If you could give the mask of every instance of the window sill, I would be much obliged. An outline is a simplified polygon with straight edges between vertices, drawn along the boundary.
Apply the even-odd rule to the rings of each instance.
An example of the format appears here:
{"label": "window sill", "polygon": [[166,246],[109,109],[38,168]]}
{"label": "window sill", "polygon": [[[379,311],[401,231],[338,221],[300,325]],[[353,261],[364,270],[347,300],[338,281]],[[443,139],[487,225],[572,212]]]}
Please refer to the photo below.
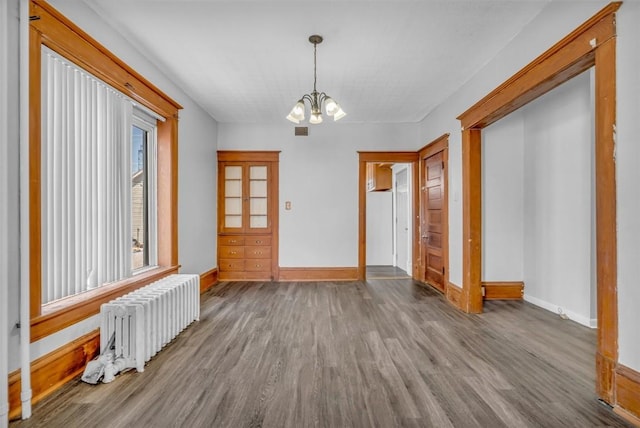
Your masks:
{"label": "window sill", "polygon": [[178,272],[180,266],[170,266],[168,267],[159,267],[137,274],[130,278],[73,296],[56,301],[42,306],[41,314],[31,319],[31,343],[65,328],[82,320],[99,313],[101,305],[127,293],[164,277]]}

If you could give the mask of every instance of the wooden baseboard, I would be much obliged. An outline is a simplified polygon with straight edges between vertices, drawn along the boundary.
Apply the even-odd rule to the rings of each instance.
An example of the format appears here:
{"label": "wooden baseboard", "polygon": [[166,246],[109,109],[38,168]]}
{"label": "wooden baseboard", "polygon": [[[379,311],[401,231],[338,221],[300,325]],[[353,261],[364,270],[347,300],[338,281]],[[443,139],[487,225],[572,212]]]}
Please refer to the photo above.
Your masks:
{"label": "wooden baseboard", "polygon": [[616,405],[620,407],[624,411],[635,418],[635,423],[640,427],[640,373],[632,369],[619,364],[615,371],[615,379]]}
{"label": "wooden baseboard", "polygon": [[358,269],[355,267],[294,267],[281,267],[279,270],[279,280],[285,282],[327,281],[355,281],[358,277]]}
{"label": "wooden baseboard", "polygon": [[618,414],[621,417],[634,426],[639,427],[640,427],[640,417],[637,416],[632,414],[624,409],[616,405],[613,409],[614,413]]}
{"label": "wooden baseboard", "polygon": [[210,270],[201,274],[200,275],[200,292],[201,294],[205,292],[214,286],[218,283],[218,268],[214,268]]}
{"label": "wooden baseboard", "polygon": [[524,284],[522,281],[506,282],[505,281],[499,282],[491,282],[487,281],[482,283],[482,287],[484,287],[484,300],[522,300],[524,295]]}
{"label": "wooden baseboard", "polygon": [[445,296],[450,303],[457,308],[462,310],[462,296],[463,298],[462,288],[450,282],[447,285],[445,292]]}
{"label": "wooden baseboard", "polygon": [[[52,352],[35,360],[31,364],[32,405],[38,402],[84,371],[86,364],[98,355],[100,351],[100,335],[99,330],[95,330]],[[19,369],[9,375],[9,418],[14,419],[20,417],[21,411],[20,386],[21,382],[21,375]]]}

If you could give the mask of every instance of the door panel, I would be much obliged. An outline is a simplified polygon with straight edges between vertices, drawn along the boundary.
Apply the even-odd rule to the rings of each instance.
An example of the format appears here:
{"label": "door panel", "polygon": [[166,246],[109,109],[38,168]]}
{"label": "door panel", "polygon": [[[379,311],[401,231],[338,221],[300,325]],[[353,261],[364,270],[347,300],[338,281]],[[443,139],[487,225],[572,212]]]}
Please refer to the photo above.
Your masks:
{"label": "door panel", "polygon": [[423,160],[424,182],[422,204],[422,224],[421,243],[425,278],[423,279],[439,290],[444,291],[444,277],[442,223],[444,186],[443,152],[439,152]]}

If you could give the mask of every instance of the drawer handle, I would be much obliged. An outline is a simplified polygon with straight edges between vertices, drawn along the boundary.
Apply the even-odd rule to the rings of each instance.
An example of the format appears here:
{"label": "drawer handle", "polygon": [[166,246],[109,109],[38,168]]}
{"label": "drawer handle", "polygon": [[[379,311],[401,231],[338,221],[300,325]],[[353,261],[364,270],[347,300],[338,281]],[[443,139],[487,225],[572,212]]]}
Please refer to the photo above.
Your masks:
{"label": "drawer handle", "polygon": [[263,252],[259,251],[255,253],[258,255],[262,255],[262,253]]}
{"label": "drawer handle", "polygon": [[263,242],[260,240],[256,240],[257,245],[258,244],[261,244]]}
{"label": "drawer handle", "polygon": [[263,267],[259,264],[256,264],[255,266],[256,268],[260,268]]}
{"label": "drawer handle", "polygon": [[235,251],[231,251],[230,254],[234,255],[237,254]]}
{"label": "drawer handle", "polygon": [[234,240],[229,240],[230,243],[235,243],[238,241]]}

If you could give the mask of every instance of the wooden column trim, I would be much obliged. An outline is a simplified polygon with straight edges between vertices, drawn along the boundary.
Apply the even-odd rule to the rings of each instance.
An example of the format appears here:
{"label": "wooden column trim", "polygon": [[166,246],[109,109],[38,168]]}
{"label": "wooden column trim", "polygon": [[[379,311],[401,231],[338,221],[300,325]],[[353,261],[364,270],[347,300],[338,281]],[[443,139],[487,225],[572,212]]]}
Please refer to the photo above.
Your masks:
{"label": "wooden column trim", "polygon": [[29,57],[29,182],[29,254],[30,312],[31,319],[41,314],[41,274],[42,270],[41,251],[42,240],[41,235],[41,212],[42,208],[41,201],[41,99],[41,34],[31,26],[29,33],[30,40]]}
{"label": "wooden column trim", "polygon": [[367,162],[360,159],[358,172],[359,176],[358,197],[358,256],[357,279],[363,282],[366,278],[366,168]]}
{"label": "wooden column trim", "polygon": [[596,123],[595,130],[596,221],[597,299],[598,334],[597,360],[601,371],[597,377],[597,390],[599,395],[609,403],[614,402],[615,394],[613,380],[613,374],[618,356],[617,255],[615,151],[616,100],[615,37],[598,46],[596,53],[595,82]]}
{"label": "wooden column trim", "polygon": [[461,298],[461,306],[464,311],[470,313],[478,313],[482,311],[481,269],[482,265],[482,193],[481,184],[482,180],[481,169],[481,129],[465,129],[462,134],[462,159],[463,173],[462,180],[463,202],[463,292]]}

